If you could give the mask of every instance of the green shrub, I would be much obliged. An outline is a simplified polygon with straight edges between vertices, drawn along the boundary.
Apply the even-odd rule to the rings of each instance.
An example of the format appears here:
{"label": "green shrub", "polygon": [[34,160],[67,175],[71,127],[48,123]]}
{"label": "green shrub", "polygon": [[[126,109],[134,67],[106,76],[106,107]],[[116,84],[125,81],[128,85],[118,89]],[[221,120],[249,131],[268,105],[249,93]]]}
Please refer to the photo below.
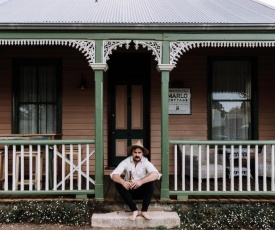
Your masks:
{"label": "green shrub", "polygon": [[[199,203],[175,204],[173,209],[179,214],[181,221],[180,229],[234,229],[275,229],[275,204],[271,203],[203,203]],[[31,224],[60,224],[74,226],[90,225],[91,215],[96,212],[96,213],[109,211],[102,203],[92,200],[69,202],[61,199],[56,201],[41,202],[33,201],[29,201],[10,203],[0,203],[0,224],[30,223]],[[156,229],[160,230],[165,229],[165,226],[160,226]]]}
{"label": "green shrub", "polygon": [[56,201],[44,202],[28,201],[14,203],[0,203],[0,224],[26,223],[39,224],[47,224],[51,223],[60,224],[79,226],[85,225],[90,223],[91,215],[95,212],[101,212],[99,203],[93,201],[73,202],[68,202],[61,200]]}
{"label": "green shrub", "polygon": [[206,203],[194,203],[187,206],[183,204],[174,206],[176,211],[177,211],[180,217],[181,221],[181,229],[247,229],[275,229],[275,205],[271,203],[242,203],[226,204],[218,203],[220,204]]}

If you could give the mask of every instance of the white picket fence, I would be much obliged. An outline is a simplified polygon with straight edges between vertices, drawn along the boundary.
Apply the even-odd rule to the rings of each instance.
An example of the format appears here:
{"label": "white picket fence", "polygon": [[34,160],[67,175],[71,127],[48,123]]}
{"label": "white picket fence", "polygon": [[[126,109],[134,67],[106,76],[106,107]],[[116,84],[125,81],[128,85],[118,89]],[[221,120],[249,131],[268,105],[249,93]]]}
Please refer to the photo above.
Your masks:
{"label": "white picket fence", "polygon": [[29,144],[26,143],[22,144],[12,144],[11,142],[8,144],[3,144],[3,150],[0,150],[0,171],[1,188],[0,192],[19,191],[32,191],[36,192],[43,191],[67,191],[86,190],[86,191],[94,189],[95,182],[91,172],[95,170],[95,156],[94,144],[88,143],[83,143],[77,144],[76,140],[74,144],[62,144]]}
{"label": "white picket fence", "polygon": [[213,141],[177,141],[173,141],[174,147],[174,179],[173,187],[169,194],[176,195],[215,195],[263,195],[272,195],[275,190],[274,180],[275,176],[274,165],[275,167],[274,151],[275,141],[253,141],[241,143],[223,142],[215,144]]}

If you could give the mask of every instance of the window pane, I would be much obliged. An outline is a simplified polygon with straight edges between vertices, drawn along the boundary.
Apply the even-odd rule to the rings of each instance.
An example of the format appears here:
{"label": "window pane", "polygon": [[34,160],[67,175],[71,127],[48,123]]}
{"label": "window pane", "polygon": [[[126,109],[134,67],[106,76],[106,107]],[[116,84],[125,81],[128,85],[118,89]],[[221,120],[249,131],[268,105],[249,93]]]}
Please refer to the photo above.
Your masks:
{"label": "window pane", "polygon": [[250,102],[219,102],[217,101],[213,103],[212,110],[212,139],[219,140],[244,140],[251,139],[251,133],[250,128],[251,124],[250,107]]}
{"label": "window pane", "polygon": [[50,105],[40,105],[39,108],[39,128],[38,132],[43,134],[48,133],[55,133],[56,127],[56,106]]}
{"label": "window pane", "polygon": [[240,100],[249,99],[247,98],[248,94],[239,93],[235,92],[230,92],[224,93],[218,92],[220,93],[213,92],[212,95],[214,100],[229,100],[227,99],[234,100]]}
{"label": "window pane", "polygon": [[37,133],[37,106],[33,105],[21,105],[19,108],[19,133],[29,134],[33,133]]}
{"label": "window pane", "polygon": [[251,130],[251,82],[252,66],[251,61],[247,60],[242,61],[228,60],[218,60],[212,62],[212,90],[211,94],[212,106],[211,120],[212,126],[212,139],[217,140],[243,140],[252,139]]}
{"label": "window pane", "polygon": [[36,67],[30,66],[25,66],[21,68],[20,69],[20,74],[21,76],[19,80],[19,94],[20,94],[19,98],[18,98],[20,102],[36,102],[37,100],[37,90],[36,73]]}
{"label": "window pane", "polygon": [[56,68],[53,66],[40,66],[38,72],[38,77],[39,85],[38,83],[39,91],[39,101],[42,102],[54,102],[56,98]]}
{"label": "window pane", "polygon": [[57,106],[55,105],[47,105],[47,121],[46,119],[47,127],[47,133],[56,133],[57,127]]}
{"label": "window pane", "polygon": [[16,81],[15,85],[18,86],[15,92],[17,107],[16,115],[18,127],[15,128],[16,132],[21,133],[32,134],[39,133],[43,134],[50,133],[58,133],[57,128],[58,101],[57,98],[59,91],[57,91],[58,71],[58,66],[56,63],[52,63],[40,61],[19,61],[15,67],[16,69]]}
{"label": "window pane", "polygon": [[212,77],[212,87],[213,99],[224,100],[222,99],[236,100],[251,99],[251,61],[214,61],[212,66],[213,70]]}

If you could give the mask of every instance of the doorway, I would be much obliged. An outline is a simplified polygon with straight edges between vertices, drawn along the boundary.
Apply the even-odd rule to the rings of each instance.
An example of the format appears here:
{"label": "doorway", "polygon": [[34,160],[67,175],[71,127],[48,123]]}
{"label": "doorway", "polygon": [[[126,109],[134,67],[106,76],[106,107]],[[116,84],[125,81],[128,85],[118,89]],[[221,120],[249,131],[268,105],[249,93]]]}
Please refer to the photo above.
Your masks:
{"label": "doorway", "polygon": [[149,148],[150,118],[150,113],[149,109],[150,101],[149,85],[150,81],[150,54],[127,54],[113,54],[110,61],[108,63],[109,68],[108,73],[108,125],[108,132],[109,136],[108,147],[108,163],[109,167],[115,167],[124,159],[128,156],[126,151],[127,147],[139,140],[141,140],[143,144],[146,148]]}

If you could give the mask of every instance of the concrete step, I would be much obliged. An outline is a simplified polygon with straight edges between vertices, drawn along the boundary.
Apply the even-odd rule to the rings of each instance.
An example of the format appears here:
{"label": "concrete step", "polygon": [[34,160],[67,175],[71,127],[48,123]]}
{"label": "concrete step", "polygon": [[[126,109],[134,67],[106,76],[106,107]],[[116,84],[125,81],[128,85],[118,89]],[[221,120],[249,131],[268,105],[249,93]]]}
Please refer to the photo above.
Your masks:
{"label": "concrete step", "polygon": [[[125,211],[130,211],[129,207],[124,203],[126,202],[103,202],[100,207],[105,212]],[[174,204],[168,203],[159,203],[155,202],[150,204],[148,212],[149,211],[169,211],[169,212],[174,210]],[[138,209],[141,210],[142,205],[142,201],[138,201],[140,200],[136,201],[135,200]]]}
{"label": "concrete step", "polygon": [[152,216],[152,220],[147,220],[140,216],[137,217],[136,220],[132,221],[129,219],[131,212],[120,211],[116,211],[116,212],[93,214],[91,223],[93,228],[116,228],[127,229],[136,228],[141,229],[156,228],[162,226],[168,229],[175,228],[180,226],[180,219],[177,213],[175,212],[152,211],[147,212]]}

